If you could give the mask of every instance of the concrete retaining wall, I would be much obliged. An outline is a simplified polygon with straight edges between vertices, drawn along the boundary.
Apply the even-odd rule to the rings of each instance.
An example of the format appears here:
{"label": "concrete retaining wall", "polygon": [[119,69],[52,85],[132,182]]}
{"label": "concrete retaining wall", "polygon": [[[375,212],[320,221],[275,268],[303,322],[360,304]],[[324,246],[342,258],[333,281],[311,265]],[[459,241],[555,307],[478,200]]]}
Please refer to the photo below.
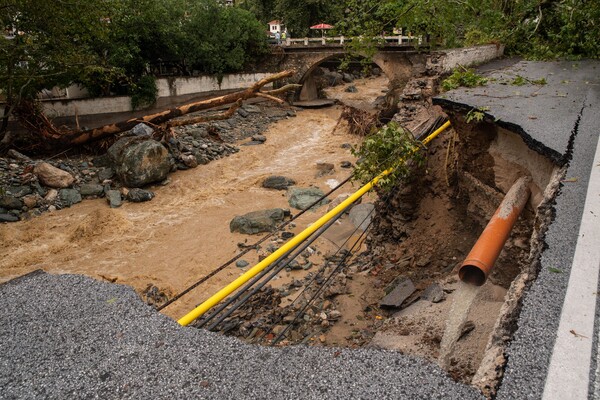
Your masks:
{"label": "concrete retaining wall", "polygon": [[486,45],[463,48],[443,50],[435,53],[440,55],[438,62],[438,67],[442,67],[440,72],[450,72],[455,68],[459,66],[470,66],[484,63],[500,57],[504,54],[504,45],[493,45]]}
{"label": "concrete retaining wall", "polygon": [[[200,95],[216,91],[242,89],[247,87],[269,75],[268,73],[255,73],[251,74],[233,74],[225,75],[220,84],[215,76],[185,77],[161,78],[157,79],[158,97],[158,103],[164,103],[163,98],[191,97],[190,95]],[[44,111],[50,116],[55,117],[81,116],[86,115],[128,112],[132,111],[130,96],[114,96],[112,97],[67,99],[55,100],[43,100]]]}

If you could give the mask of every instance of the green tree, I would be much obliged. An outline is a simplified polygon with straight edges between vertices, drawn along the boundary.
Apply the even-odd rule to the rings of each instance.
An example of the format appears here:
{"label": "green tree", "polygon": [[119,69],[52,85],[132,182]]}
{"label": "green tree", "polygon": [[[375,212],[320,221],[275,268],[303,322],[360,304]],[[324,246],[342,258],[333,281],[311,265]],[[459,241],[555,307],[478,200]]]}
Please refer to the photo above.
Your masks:
{"label": "green tree", "polygon": [[266,29],[266,24],[272,20],[277,19],[277,15],[275,11],[276,4],[276,0],[244,0],[239,3],[239,7],[250,12],[258,20],[264,24]]}
{"label": "green tree", "polygon": [[189,17],[183,27],[185,33],[186,49],[186,59],[196,69],[207,72],[221,74],[240,70],[248,63],[254,59],[267,53],[266,28],[248,11],[235,7],[222,7],[212,0],[199,0],[190,11]]}
{"label": "green tree", "polygon": [[71,0],[68,7],[60,1],[14,0],[0,0],[0,22],[8,36],[0,36],[0,92],[5,102],[3,122],[0,131],[0,138],[4,139],[9,118],[25,100],[31,104],[41,89],[68,85],[86,69],[99,64],[97,54],[90,45],[93,40],[108,36],[108,26],[104,18],[108,9],[107,1]]}
{"label": "green tree", "polygon": [[321,35],[321,32],[311,32],[309,28],[313,25],[323,22],[323,23],[336,24],[341,18],[343,7],[343,2],[334,2],[326,0],[277,0],[276,13],[285,24],[292,36],[297,37],[304,37],[310,34]]}

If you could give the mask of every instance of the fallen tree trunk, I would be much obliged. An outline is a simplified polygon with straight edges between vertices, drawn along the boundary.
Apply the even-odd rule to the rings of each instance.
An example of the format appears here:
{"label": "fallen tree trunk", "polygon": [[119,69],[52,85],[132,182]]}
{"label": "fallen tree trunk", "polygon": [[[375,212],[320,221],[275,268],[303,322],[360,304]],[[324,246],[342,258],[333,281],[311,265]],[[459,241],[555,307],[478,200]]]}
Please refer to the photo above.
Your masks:
{"label": "fallen tree trunk", "polygon": [[[33,124],[29,121],[25,122],[31,127],[36,127],[45,138],[65,144],[74,145],[80,145],[106,138],[131,129],[138,124],[143,122],[152,125],[166,128],[219,119],[229,118],[237,108],[241,106],[242,101],[255,97],[261,97],[276,101],[283,102],[274,96],[298,87],[300,85],[288,85],[276,90],[261,92],[260,89],[267,84],[293,75],[295,71],[287,70],[264,78],[255,83],[247,89],[229,94],[192,103],[153,114],[83,131],[61,131],[55,128],[45,117],[41,116],[43,121]],[[173,119],[187,114],[220,106],[234,103],[227,112],[214,116],[200,117],[182,121],[167,122]]]}

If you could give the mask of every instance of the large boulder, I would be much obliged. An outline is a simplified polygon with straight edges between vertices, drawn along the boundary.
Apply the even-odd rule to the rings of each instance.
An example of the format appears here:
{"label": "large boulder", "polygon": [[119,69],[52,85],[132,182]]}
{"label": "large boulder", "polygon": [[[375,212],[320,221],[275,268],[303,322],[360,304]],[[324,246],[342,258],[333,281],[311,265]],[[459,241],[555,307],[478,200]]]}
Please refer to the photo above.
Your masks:
{"label": "large boulder", "polygon": [[[300,210],[304,210],[311,206],[315,202],[324,195],[324,192],[319,189],[315,187],[306,188],[292,187],[288,189],[287,195],[290,206]],[[331,201],[325,198],[314,205],[311,209],[314,210],[318,208],[323,205],[327,204]]]}
{"label": "large boulder", "polygon": [[53,188],[65,188],[69,187],[74,183],[75,179],[69,172],[63,170],[53,166],[49,163],[41,162],[34,167],[34,173],[38,178],[39,181],[46,186]]}
{"label": "large boulder", "polygon": [[57,193],[63,207],[69,207],[73,205],[82,201],[81,193],[75,189],[62,189]]}
{"label": "large boulder", "polygon": [[131,202],[144,202],[152,200],[155,196],[155,193],[151,191],[146,190],[137,188],[131,188],[133,189],[129,190],[126,196],[127,200]]}
{"label": "large boulder", "polygon": [[293,179],[282,176],[273,175],[268,177],[261,183],[264,188],[268,188],[280,190],[285,190],[289,187],[294,185],[297,183]]}
{"label": "large boulder", "polygon": [[164,180],[170,172],[173,161],[167,149],[157,141],[153,140],[146,140],[142,137],[138,137],[132,138],[128,137],[119,140],[109,148],[108,152],[114,163],[116,174],[124,185],[130,187],[142,187],[148,184]]}
{"label": "large boulder", "polygon": [[10,196],[6,195],[4,196],[0,196],[0,208],[20,210],[23,206],[23,202],[19,199],[13,196]]}
{"label": "large boulder", "polygon": [[349,218],[353,225],[358,228],[364,231],[369,227],[374,211],[375,206],[371,203],[366,203],[364,204],[359,204],[353,207],[352,208],[349,213]]}
{"label": "large boulder", "polygon": [[285,218],[289,214],[289,210],[286,210],[279,208],[278,208],[264,210],[251,212],[241,216],[236,216],[230,223],[230,232],[237,232],[245,234],[254,234],[262,232],[272,232]]}

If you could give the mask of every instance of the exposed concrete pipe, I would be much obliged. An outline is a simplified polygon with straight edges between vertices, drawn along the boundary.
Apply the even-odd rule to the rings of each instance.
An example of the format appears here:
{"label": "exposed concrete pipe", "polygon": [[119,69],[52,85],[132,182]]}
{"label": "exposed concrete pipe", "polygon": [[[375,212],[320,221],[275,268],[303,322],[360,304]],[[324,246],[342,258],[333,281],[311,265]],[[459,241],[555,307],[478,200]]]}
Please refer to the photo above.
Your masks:
{"label": "exposed concrete pipe", "polygon": [[458,271],[459,277],[463,282],[479,286],[484,284],[500,253],[510,233],[520,214],[526,205],[531,193],[529,186],[532,180],[530,176],[519,178],[508,191],[500,205],[490,220]]}

